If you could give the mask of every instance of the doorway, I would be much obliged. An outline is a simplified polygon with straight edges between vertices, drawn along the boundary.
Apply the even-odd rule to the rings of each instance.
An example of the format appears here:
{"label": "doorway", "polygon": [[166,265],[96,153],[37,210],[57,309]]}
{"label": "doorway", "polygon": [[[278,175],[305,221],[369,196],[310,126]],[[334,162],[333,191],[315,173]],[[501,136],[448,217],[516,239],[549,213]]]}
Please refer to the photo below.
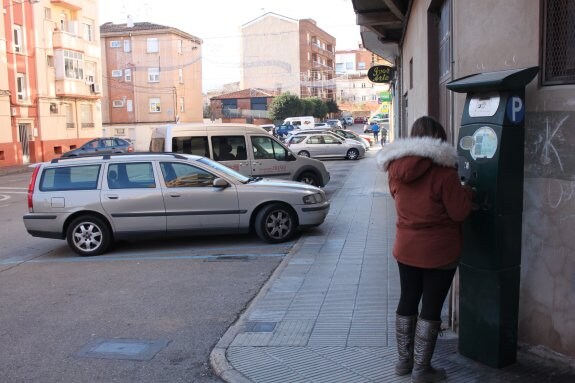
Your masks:
{"label": "doorway", "polygon": [[29,143],[32,137],[32,131],[31,124],[18,124],[19,140],[21,144],[22,154],[22,164],[30,164],[30,147]]}

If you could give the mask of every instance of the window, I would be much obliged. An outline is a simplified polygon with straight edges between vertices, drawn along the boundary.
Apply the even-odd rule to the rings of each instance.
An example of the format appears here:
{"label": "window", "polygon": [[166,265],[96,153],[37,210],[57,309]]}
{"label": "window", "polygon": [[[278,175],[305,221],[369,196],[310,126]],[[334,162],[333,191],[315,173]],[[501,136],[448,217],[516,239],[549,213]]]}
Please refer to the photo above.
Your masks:
{"label": "window", "polygon": [[148,82],[159,82],[160,80],[160,72],[159,68],[148,68]]}
{"label": "window", "polygon": [[110,42],[110,48],[119,48],[121,46],[121,42],[119,41],[113,40],[111,41]]}
{"label": "window", "polygon": [[127,112],[133,112],[133,100],[127,100],[126,103],[126,108]]}
{"label": "window", "polygon": [[543,45],[541,62],[544,69],[542,79],[543,85],[575,84],[575,30],[572,25],[575,25],[575,2],[567,0],[545,0],[543,12]]}
{"label": "window", "polygon": [[212,142],[212,150],[214,155],[214,159],[218,161],[243,160],[247,159],[246,145],[245,136],[212,136],[211,140]]}
{"label": "window", "polygon": [[147,41],[147,52],[150,53],[155,53],[159,52],[159,45],[158,38],[148,38]]}
{"label": "window", "polygon": [[91,84],[95,83],[96,73],[96,66],[97,68],[96,62],[90,61],[86,61],[85,64],[85,79],[86,83]]}
{"label": "window", "polygon": [[364,62],[358,62],[358,69],[365,69],[366,67],[366,63]]}
{"label": "window", "polygon": [[51,8],[45,7],[44,10],[44,18],[47,20],[51,20],[52,18]]}
{"label": "window", "polygon": [[149,101],[149,108],[151,113],[157,113],[161,112],[161,109],[160,98],[150,98]]}
{"label": "window", "polygon": [[177,52],[178,54],[182,54],[183,50],[183,42],[180,38],[180,40],[177,40]]}
{"label": "window", "polygon": [[215,177],[214,175],[196,167],[185,163],[169,163],[165,162],[160,164],[164,180],[168,188],[183,187],[212,187]]}
{"label": "window", "polygon": [[131,51],[131,41],[129,40],[123,40],[124,53],[125,51],[126,53]]}
{"label": "window", "polygon": [[412,89],[413,87],[413,58],[411,58],[409,62],[409,89]]}
{"label": "window", "polygon": [[[206,136],[202,136],[194,137],[189,136],[187,137],[172,137],[172,152],[178,153],[191,154],[198,155],[210,158],[209,152],[208,139]],[[162,152],[163,150],[157,150]],[[163,149],[163,142],[162,147]]]}
{"label": "window", "polygon": [[65,70],[65,78],[78,79],[80,80],[83,79],[83,57],[82,53],[76,52],[74,51],[64,50]]}
{"label": "window", "polygon": [[54,191],[77,190],[95,190],[97,187],[100,169],[100,165],[86,165],[82,166],[57,167],[47,169],[43,172],[39,188],[42,191]]}
{"label": "window", "polygon": [[28,99],[27,83],[26,76],[25,74],[19,73],[18,73],[16,78],[17,92],[17,100],[20,101],[24,101]]}
{"label": "window", "polygon": [[270,138],[262,136],[251,136],[252,147],[254,152],[254,158],[259,159],[274,159],[280,161],[285,161],[287,157],[286,149],[270,137]]}
{"label": "window", "polygon": [[183,76],[183,70],[184,69],[180,68],[178,70],[179,83],[184,83]]}
{"label": "window", "polygon": [[126,82],[131,82],[132,80],[132,78],[131,69],[125,69],[124,72],[124,78]]}
{"label": "window", "polygon": [[66,128],[69,129],[75,129],[74,117],[73,114],[72,105],[65,102],[62,106],[66,120]]}
{"label": "window", "polygon": [[54,57],[51,55],[47,55],[46,59],[46,63],[48,67],[52,67],[53,69],[54,65]]}
{"label": "window", "polygon": [[123,100],[113,100],[113,107],[116,108],[120,108],[124,106],[124,104]]}
{"label": "window", "polygon": [[13,48],[14,52],[19,53],[23,52],[24,50],[24,43],[23,38],[22,27],[18,25],[14,25],[13,30]]}
{"label": "window", "polygon": [[83,22],[83,36],[84,40],[91,41],[93,40],[93,31],[92,22],[88,20],[87,20]]}
{"label": "window", "polygon": [[179,110],[182,114],[184,111],[184,98],[182,97],[180,97],[179,102],[180,100],[179,105]]}
{"label": "window", "polygon": [[82,104],[80,105],[80,109],[81,127],[84,128],[94,128],[93,115],[92,105],[90,104]]}
{"label": "window", "polygon": [[156,184],[152,166],[152,163],[122,163],[120,164],[110,164],[108,168],[107,180],[109,189],[123,189],[146,188],[155,188]]}
{"label": "window", "polygon": [[122,77],[122,70],[112,70],[112,77]]}

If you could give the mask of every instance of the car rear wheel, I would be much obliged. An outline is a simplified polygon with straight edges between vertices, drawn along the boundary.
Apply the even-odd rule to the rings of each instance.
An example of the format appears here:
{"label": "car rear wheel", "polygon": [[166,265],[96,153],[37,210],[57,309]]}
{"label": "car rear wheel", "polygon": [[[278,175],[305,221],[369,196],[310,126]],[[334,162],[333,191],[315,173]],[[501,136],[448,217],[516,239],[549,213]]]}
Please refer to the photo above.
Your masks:
{"label": "car rear wheel", "polygon": [[349,149],[347,153],[346,158],[350,160],[355,160],[359,158],[359,151],[356,149]]}
{"label": "car rear wheel", "polygon": [[281,203],[274,203],[264,207],[257,213],[255,221],[255,230],[257,235],[263,240],[270,243],[277,243],[287,241],[294,235],[297,225],[295,213],[293,211],[288,205]]}
{"label": "car rear wheel", "polygon": [[319,186],[319,177],[315,174],[311,172],[304,172],[298,177],[297,181],[300,182],[315,186]]}
{"label": "car rear wheel", "polygon": [[74,219],[68,227],[67,232],[67,241],[70,248],[80,255],[85,256],[99,255],[104,253],[109,247],[112,241],[112,236],[111,231],[107,224],[101,219],[95,216],[85,215]]}
{"label": "car rear wheel", "polygon": [[310,157],[310,153],[306,151],[302,151],[298,152],[298,156],[299,155],[303,157]]}

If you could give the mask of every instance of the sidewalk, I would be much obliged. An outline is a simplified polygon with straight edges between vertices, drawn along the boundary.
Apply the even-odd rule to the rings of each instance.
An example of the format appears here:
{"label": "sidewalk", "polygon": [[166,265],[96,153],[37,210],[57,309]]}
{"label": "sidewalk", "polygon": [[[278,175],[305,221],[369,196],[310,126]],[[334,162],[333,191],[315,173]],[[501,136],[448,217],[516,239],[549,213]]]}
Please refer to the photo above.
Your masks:
{"label": "sidewalk", "polygon": [[[224,381],[236,383],[251,382],[330,382],[410,382],[409,376],[399,378],[393,373],[396,360],[395,335],[395,310],[399,297],[398,269],[391,252],[395,230],[395,213],[393,201],[388,192],[386,175],[376,170],[374,149],[343,178],[343,186],[332,198],[331,210],[326,221],[317,231],[303,236],[240,318],[224,335],[212,351],[211,364],[215,371]],[[434,364],[447,370],[449,382],[575,382],[575,370],[569,360],[560,359],[538,348],[519,348],[517,363],[504,369],[493,369],[470,360],[457,353],[457,336],[449,331],[437,341]],[[332,174],[332,181],[339,179]]]}

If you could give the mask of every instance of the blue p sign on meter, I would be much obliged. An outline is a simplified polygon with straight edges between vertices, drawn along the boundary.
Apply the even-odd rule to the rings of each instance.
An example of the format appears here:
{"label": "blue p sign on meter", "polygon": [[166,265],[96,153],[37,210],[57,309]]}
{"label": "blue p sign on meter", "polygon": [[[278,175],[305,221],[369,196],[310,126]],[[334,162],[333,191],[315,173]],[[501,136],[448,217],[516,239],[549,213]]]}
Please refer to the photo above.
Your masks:
{"label": "blue p sign on meter", "polygon": [[523,121],[525,113],[524,102],[519,96],[513,96],[508,99],[506,107],[506,111],[507,117],[512,123],[517,124]]}

